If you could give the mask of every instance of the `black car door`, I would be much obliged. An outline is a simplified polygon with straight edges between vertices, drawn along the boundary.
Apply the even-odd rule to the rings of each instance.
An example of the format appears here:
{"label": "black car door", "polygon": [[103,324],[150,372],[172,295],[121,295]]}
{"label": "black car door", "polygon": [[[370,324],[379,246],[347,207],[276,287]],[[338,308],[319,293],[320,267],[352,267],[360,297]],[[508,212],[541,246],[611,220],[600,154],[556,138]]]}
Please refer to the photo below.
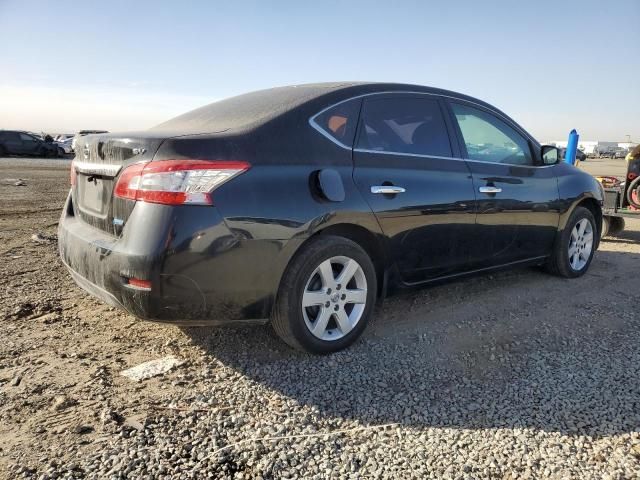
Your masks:
{"label": "black car door", "polygon": [[461,160],[457,144],[449,140],[453,125],[444,113],[442,100],[438,96],[415,94],[380,94],[364,98],[354,153],[354,179],[359,189],[368,202],[390,244],[390,250],[403,281],[407,283],[415,283],[455,273],[466,268],[472,239],[469,234],[474,227],[475,219],[473,208],[475,198],[470,172],[465,162]]}
{"label": "black car door", "polygon": [[14,132],[8,131],[3,133],[3,145],[7,153],[10,154],[18,155],[23,153],[23,147],[19,132]]}
{"label": "black car door", "polygon": [[22,145],[22,154],[31,155],[39,153],[41,145],[41,141],[30,135],[25,133],[20,133],[20,137]]}
{"label": "black car door", "polygon": [[559,196],[557,179],[554,166],[546,166],[536,157],[540,154],[534,150],[533,144],[517,126],[499,114],[481,106],[462,101],[450,100],[449,105],[458,136],[460,147],[472,173],[476,198],[477,228],[473,235],[476,240],[471,256],[472,268],[480,268],[545,256],[551,252],[559,221]]}

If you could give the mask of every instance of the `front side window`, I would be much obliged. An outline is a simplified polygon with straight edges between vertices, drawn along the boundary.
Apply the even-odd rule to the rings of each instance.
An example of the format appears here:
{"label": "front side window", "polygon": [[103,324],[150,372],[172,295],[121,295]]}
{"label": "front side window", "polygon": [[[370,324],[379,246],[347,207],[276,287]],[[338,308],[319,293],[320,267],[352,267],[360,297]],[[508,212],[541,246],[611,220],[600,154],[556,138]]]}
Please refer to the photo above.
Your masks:
{"label": "front side window", "polygon": [[436,99],[428,98],[403,97],[399,98],[366,99],[363,108],[361,126],[357,148],[376,151],[450,157],[452,152],[448,134],[440,106]]}
{"label": "front side window", "polygon": [[317,115],[313,120],[325,133],[343,145],[350,147],[352,146],[356,130],[361,101],[358,99],[354,99],[339,104]]}
{"label": "front side window", "polygon": [[452,103],[452,108],[463,137],[469,159],[494,163],[501,163],[515,165],[532,165],[533,161],[529,145],[526,139],[507,124],[493,115],[481,110],[463,104]]}

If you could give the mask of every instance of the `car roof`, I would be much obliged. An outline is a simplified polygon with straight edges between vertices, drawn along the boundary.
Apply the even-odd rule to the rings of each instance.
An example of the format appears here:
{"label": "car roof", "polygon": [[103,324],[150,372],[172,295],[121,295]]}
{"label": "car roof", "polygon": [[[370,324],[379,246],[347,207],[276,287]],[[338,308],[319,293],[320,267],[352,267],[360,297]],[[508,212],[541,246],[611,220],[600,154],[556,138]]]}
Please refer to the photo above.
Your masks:
{"label": "car roof", "polygon": [[192,132],[216,132],[230,130],[241,130],[255,127],[307,104],[312,104],[317,111],[348,98],[374,93],[389,92],[406,92],[429,93],[468,100],[495,110],[506,116],[494,107],[480,100],[448,90],[418,85],[395,83],[365,82],[335,82],[295,85],[272,88],[243,94],[206,105],[169,120],[151,129],[158,130]]}
{"label": "car roof", "polygon": [[16,133],[20,134],[24,134],[36,137],[38,137],[38,134],[35,133],[30,131],[20,130],[10,130],[0,129],[0,132]]}

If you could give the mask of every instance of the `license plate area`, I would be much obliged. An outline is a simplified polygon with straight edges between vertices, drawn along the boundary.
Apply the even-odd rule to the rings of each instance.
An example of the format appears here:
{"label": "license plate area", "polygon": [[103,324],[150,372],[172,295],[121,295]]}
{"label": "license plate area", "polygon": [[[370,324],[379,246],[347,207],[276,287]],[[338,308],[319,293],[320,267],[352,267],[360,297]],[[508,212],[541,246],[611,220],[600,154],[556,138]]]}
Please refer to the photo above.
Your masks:
{"label": "license plate area", "polygon": [[106,191],[107,185],[103,178],[96,176],[80,174],[77,177],[78,192],[80,201],[79,204],[80,209],[89,214],[100,217],[106,217],[108,207],[107,202],[108,196]]}

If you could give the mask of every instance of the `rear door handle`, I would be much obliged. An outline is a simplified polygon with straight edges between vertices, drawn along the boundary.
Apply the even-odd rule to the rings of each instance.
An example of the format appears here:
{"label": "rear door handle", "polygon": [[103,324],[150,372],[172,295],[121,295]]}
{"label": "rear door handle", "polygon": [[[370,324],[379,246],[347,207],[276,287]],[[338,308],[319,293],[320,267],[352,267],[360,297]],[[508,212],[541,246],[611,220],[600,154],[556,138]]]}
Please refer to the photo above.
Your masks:
{"label": "rear door handle", "polygon": [[479,192],[482,193],[490,194],[494,194],[502,192],[502,189],[494,186],[481,186],[483,187],[479,187]]}
{"label": "rear door handle", "polygon": [[406,190],[402,187],[390,185],[383,185],[381,186],[371,186],[371,193],[376,194],[393,194],[404,193]]}

